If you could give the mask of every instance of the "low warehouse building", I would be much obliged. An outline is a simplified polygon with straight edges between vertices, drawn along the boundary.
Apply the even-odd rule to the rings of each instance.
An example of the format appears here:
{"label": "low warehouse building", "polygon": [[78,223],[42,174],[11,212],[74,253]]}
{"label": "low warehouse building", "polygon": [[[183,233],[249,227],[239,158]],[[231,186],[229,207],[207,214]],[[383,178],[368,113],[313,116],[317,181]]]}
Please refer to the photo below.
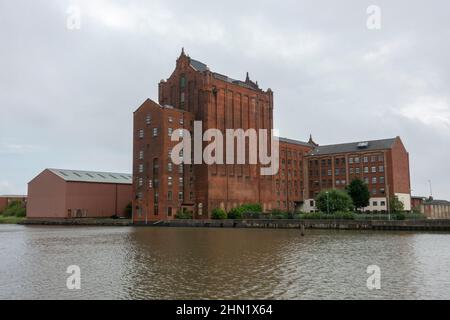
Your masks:
{"label": "low warehouse building", "polygon": [[126,216],[126,207],[131,203],[132,197],[132,175],[130,174],[99,172],[53,169],[46,169],[41,173],[28,183],[27,218],[89,218],[110,217],[115,215],[122,216]]}

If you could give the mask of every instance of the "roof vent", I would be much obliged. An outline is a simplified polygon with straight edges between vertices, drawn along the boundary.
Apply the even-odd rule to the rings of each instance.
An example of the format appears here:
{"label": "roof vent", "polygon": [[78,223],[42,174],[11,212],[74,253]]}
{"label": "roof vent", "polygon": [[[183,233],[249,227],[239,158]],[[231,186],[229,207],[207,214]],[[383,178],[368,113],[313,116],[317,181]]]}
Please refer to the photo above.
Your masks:
{"label": "roof vent", "polygon": [[361,149],[366,148],[368,147],[369,143],[367,142],[359,142],[357,146],[357,147]]}

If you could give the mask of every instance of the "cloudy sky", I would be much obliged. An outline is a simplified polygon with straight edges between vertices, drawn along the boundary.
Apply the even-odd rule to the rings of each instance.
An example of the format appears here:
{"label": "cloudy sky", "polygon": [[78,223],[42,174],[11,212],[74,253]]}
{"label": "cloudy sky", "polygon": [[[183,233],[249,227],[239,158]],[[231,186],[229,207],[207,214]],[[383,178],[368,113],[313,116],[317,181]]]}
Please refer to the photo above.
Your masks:
{"label": "cloudy sky", "polygon": [[[430,195],[428,180],[432,180],[434,197],[450,199],[450,171],[448,166],[450,155],[450,27],[448,1],[384,1],[378,0],[330,1],[189,1],[143,0],[126,1],[100,0],[73,1],[63,0],[0,0],[0,194],[26,193],[27,182],[46,167],[127,172],[131,172],[132,112],[148,97],[157,100],[157,83],[171,74],[182,46],[191,57],[207,63],[212,70],[243,80],[246,71],[264,88],[271,88],[275,93],[275,125],[285,137],[306,140],[311,132],[318,144],[326,144],[401,136],[410,154],[412,185],[414,195]],[[381,10],[381,30],[367,29],[367,7],[377,5]],[[80,29],[76,28],[73,18],[78,9],[80,14]]]}

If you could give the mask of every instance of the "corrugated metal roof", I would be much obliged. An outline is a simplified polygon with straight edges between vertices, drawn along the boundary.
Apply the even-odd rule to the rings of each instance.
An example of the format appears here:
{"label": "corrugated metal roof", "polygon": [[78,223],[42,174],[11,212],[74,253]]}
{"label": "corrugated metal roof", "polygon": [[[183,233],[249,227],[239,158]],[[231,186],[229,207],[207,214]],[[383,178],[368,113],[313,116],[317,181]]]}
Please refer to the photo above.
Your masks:
{"label": "corrugated metal roof", "polygon": [[310,151],[309,155],[313,156],[322,155],[341,153],[360,152],[364,151],[381,150],[390,149],[397,138],[393,138],[391,139],[385,139],[368,141],[364,141],[348,143],[340,144],[319,146]]}
{"label": "corrugated metal roof", "polygon": [[47,169],[58,176],[64,180],[70,182],[81,182],[102,183],[125,184],[132,184],[132,175],[124,173],[99,172],[93,171],[69,170],[65,169]]}
{"label": "corrugated metal roof", "polygon": [[0,195],[0,198],[27,198],[27,195]]}

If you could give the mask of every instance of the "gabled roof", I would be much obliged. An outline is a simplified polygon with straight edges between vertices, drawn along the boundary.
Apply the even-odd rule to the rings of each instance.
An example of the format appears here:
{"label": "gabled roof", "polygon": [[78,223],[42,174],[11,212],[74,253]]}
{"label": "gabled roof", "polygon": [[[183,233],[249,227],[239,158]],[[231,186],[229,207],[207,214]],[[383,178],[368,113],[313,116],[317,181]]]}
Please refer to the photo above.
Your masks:
{"label": "gabled roof", "polygon": [[70,182],[80,182],[101,183],[124,184],[132,184],[132,174],[122,173],[101,172],[91,171],[72,170],[62,169],[47,169],[65,181]]}
{"label": "gabled roof", "polygon": [[395,142],[396,138],[392,138],[390,139],[385,139],[368,141],[364,141],[348,143],[330,145],[318,146],[311,150],[308,155],[313,156],[326,155],[330,154],[343,153],[361,152],[366,151],[383,150],[390,149]]}

